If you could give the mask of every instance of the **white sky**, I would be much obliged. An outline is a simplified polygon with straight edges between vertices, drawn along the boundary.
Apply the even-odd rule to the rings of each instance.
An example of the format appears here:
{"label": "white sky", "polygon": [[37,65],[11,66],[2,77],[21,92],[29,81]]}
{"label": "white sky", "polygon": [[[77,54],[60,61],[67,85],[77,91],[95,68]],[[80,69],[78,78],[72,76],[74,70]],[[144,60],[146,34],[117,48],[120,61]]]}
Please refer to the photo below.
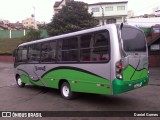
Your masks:
{"label": "white sky", "polygon": [[[11,22],[15,22],[19,21],[20,22],[24,19],[30,17],[34,13],[34,9],[33,6],[35,7],[36,19],[36,20],[41,22],[45,21],[46,22],[50,22],[52,18],[53,14],[53,6],[55,2],[55,1],[59,1],[61,0],[0,0],[0,19],[3,19],[8,20]],[[134,11],[136,15],[138,15],[146,13],[152,13],[152,9],[158,6],[160,6],[160,0],[128,0],[128,10],[132,10]],[[127,1],[125,0],[74,0],[77,1],[83,1],[87,3],[105,2],[112,1]]]}

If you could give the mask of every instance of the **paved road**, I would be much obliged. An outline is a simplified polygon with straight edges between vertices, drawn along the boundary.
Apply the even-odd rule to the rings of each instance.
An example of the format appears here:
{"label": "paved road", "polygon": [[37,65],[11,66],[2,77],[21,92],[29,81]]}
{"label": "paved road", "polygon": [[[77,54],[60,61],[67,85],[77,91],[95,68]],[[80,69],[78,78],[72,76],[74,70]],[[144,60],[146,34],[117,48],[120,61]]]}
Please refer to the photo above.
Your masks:
{"label": "paved road", "polygon": [[[85,94],[81,94],[74,100],[66,100],[62,99],[58,90],[56,90],[45,88],[28,85],[26,87],[22,88],[17,87],[15,82],[13,68],[13,64],[11,63],[0,63],[0,111],[141,111],[145,110],[152,111],[160,111],[160,68],[150,68],[150,80],[149,85],[140,89],[139,89],[118,95],[112,96],[103,95]],[[82,118],[82,120],[88,120],[83,118]],[[77,119],[72,119],[75,120]]]}

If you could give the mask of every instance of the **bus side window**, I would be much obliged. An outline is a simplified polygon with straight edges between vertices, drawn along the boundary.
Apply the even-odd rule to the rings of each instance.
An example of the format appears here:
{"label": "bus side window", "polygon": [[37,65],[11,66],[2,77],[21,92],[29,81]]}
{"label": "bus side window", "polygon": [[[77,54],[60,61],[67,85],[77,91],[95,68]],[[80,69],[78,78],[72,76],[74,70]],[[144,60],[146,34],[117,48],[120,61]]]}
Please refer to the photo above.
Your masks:
{"label": "bus side window", "polygon": [[78,62],[78,38],[76,37],[72,37],[64,39],[63,39],[59,41],[59,44],[62,44],[60,45],[59,46],[58,61],[63,62]]}
{"label": "bus side window", "polygon": [[22,58],[21,60],[22,56],[22,49],[18,48],[17,51],[16,63],[17,62],[21,62]]}
{"label": "bus side window", "polygon": [[80,61],[85,62],[86,61],[90,61],[91,60],[90,57],[91,50],[90,47],[91,47],[92,35],[90,32],[89,34],[87,34],[81,35],[80,40],[81,38],[80,45]]}
{"label": "bus side window", "polygon": [[25,47],[20,47],[15,51],[17,51],[16,54],[16,62],[27,62],[27,50],[28,50],[27,46],[23,46]]}
{"label": "bus side window", "polygon": [[16,57],[17,53],[17,49],[14,49],[13,53],[12,54],[13,57]]}
{"label": "bus side window", "polygon": [[110,58],[108,57],[110,56],[109,53],[110,53],[109,48],[109,32],[105,30],[101,31],[90,33],[85,34],[80,36],[80,61],[83,62],[85,61],[94,62],[109,61]]}
{"label": "bus side window", "polygon": [[40,62],[40,55],[41,45],[39,42],[38,44],[34,44],[30,46],[29,45],[28,56],[28,62],[37,62],[35,63]]}
{"label": "bus side window", "polygon": [[109,49],[109,33],[106,31],[102,31],[104,32],[96,33],[95,34],[93,45],[92,54],[92,60],[95,61],[109,61],[109,52],[110,54]]}
{"label": "bus side window", "polygon": [[41,57],[41,62],[55,62],[56,60],[56,41],[51,41],[53,42],[50,42],[42,44]]}

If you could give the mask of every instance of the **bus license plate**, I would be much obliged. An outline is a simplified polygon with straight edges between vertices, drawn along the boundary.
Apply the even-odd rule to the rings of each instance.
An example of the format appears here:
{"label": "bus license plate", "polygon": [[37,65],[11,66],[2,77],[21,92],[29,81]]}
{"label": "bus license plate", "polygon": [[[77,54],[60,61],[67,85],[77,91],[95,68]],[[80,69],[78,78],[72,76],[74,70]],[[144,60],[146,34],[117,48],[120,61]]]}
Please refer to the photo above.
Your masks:
{"label": "bus license plate", "polygon": [[141,84],[140,83],[136,83],[134,86],[134,88],[142,87],[141,86]]}

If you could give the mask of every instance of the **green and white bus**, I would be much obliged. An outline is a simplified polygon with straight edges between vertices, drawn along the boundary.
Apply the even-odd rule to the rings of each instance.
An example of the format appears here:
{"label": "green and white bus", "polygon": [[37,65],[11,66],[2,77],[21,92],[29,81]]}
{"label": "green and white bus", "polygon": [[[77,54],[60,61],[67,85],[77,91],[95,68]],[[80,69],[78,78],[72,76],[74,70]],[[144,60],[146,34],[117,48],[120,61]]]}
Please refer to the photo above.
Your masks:
{"label": "green and white bus", "polygon": [[66,99],[71,99],[76,92],[90,93],[110,95],[118,94],[122,93],[142,87],[148,84],[149,79],[148,72],[148,53],[147,46],[144,34],[141,30],[133,26],[125,25],[109,24],[111,25],[107,25],[80,31],[52,37],[34,41],[21,44],[17,47],[15,54],[15,61],[14,65],[15,69],[15,76],[17,83],[18,87],[23,87],[27,84],[32,84],[34,85],[47,87],[56,89],[60,89],[62,97]]}

